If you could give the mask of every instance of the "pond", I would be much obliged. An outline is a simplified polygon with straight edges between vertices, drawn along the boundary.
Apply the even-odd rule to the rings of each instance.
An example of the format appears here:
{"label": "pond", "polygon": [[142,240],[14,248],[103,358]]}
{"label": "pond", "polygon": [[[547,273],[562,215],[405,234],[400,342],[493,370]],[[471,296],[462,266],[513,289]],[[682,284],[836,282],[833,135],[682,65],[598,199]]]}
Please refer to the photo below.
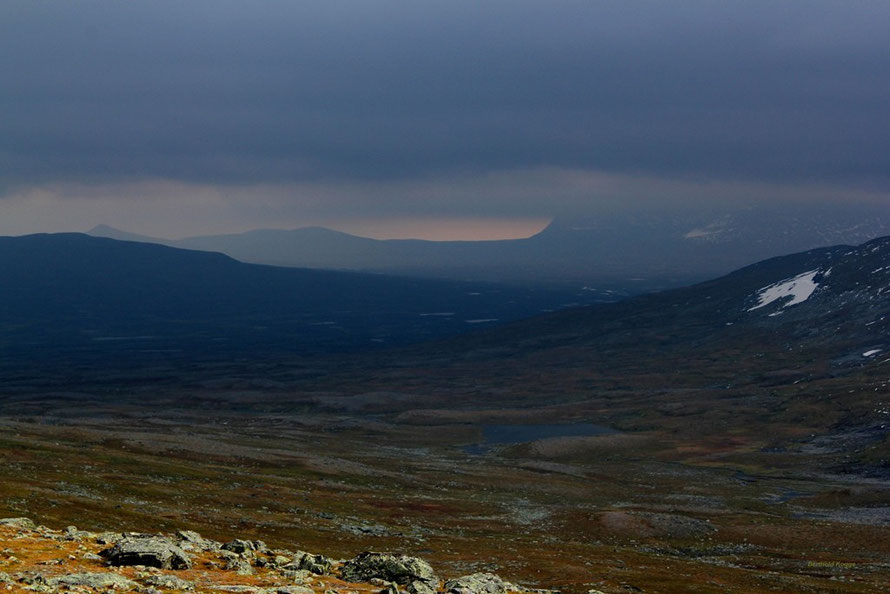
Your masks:
{"label": "pond", "polygon": [[617,433],[614,429],[604,426],[587,423],[568,423],[564,424],[510,425],[482,424],[483,442],[462,447],[463,451],[470,454],[479,455],[485,454],[495,446],[533,442],[542,439],[561,437],[591,436]]}

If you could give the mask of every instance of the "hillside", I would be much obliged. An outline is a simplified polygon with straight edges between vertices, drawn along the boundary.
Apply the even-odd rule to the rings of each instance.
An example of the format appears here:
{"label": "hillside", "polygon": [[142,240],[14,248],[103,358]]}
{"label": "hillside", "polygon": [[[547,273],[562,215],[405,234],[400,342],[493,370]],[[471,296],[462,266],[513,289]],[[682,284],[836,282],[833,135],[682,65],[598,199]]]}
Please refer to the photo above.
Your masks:
{"label": "hillside", "polygon": [[456,334],[471,327],[530,316],[571,303],[595,301],[596,297],[592,292],[505,287],[487,283],[466,283],[245,264],[221,254],[72,234],[0,237],[0,273],[5,282],[0,298],[0,343],[8,353],[27,351],[35,357],[52,356],[59,348],[87,352],[175,355],[183,351],[202,357],[226,357],[234,353],[311,353],[365,349]]}
{"label": "hillside", "polygon": [[675,350],[693,350],[750,341],[755,337],[766,346],[786,345],[788,349],[812,349],[822,351],[836,365],[863,363],[889,349],[888,334],[890,319],[890,238],[884,237],[856,246],[834,246],[770,259],[741,269],[723,277],[684,288],[628,299],[618,303],[559,312],[458,341],[461,349],[479,345],[506,347],[511,344],[538,349],[585,345],[593,350],[656,346],[667,354]]}

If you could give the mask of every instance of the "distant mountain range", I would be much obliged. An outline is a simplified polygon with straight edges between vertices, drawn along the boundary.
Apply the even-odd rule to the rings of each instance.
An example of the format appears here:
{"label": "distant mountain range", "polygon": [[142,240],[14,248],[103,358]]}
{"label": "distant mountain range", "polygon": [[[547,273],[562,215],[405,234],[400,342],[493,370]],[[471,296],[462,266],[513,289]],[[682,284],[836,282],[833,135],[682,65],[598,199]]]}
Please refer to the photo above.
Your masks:
{"label": "distant mountain range", "polygon": [[[244,264],[221,254],[71,234],[0,237],[0,276],[5,282],[0,297],[0,347],[6,363],[17,357],[53,357],[59,348],[82,353],[126,354],[132,357],[217,357],[357,350],[429,340],[598,301],[593,292],[514,288],[486,283],[431,280]],[[829,351],[837,361],[863,362],[890,351],[890,236],[854,247],[836,246],[770,259],[702,284],[593,307],[577,307],[454,339],[460,353],[490,348],[509,353],[514,349],[563,348],[587,344],[580,352],[591,353],[611,349],[626,353],[651,351],[654,358],[677,345],[698,345],[731,337],[746,337],[756,343],[803,345]]]}
{"label": "distant mountain range", "polygon": [[186,248],[222,252],[244,262],[301,267],[349,270],[452,279],[583,285],[628,294],[677,287],[717,276],[766,258],[828,245],[857,244],[890,233],[890,211],[878,206],[810,207],[762,207],[731,211],[710,210],[638,214],[614,214],[591,220],[556,220],[543,231],[527,239],[487,241],[375,240],[317,227],[288,230],[256,230],[238,234],[193,237],[171,241],[135,235],[100,225],[88,234],[124,240],[152,242]]}

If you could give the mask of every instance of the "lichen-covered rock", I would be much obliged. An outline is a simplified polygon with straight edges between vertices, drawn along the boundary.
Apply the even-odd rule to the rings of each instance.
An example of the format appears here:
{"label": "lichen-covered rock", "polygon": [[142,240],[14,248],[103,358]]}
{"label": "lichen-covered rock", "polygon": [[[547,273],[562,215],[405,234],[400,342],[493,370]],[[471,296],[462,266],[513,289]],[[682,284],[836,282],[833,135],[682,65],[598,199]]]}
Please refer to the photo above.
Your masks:
{"label": "lichen-covered rock", "polygon": [[185,550],[213,551],[220,549],[222,545],[216,541],[202,537],[199,533],[189,530],[181,530],[176,533],[176,538],[180,541],[179,546]]}
{"label": "lichen-covered rock", "polygon": [[126,537],[124,534],[117,532],[103,532],[96,535],[95,542],[98,544],[108,545],[112,545]]}
{"label": "lichen-covered rock", "polygon": [[314,591],[310,588],[302,586],[287,586],[283,587],[280,587],[274,590],[275,594],[314,594]]}
{"label": "lichen-covered rock", "polygon": [[418,580],[416,580],[409,583],[406,587],[406,591],[410,594],[436,594],[437,591],[436,582],[429,582]]}
{"label": "lichen-covered rock", "polygon": [[476,573],[447,581],[444,586],[444,591],[449,594],[505,594],[508,588],[506,584],[499,576],[489,573]]}
{"label": "lichen-covered rock", "polygon": [[64,535],[65,540],[79,541],[90,540],[97,538],[95,534],[88,531],[80,530],[74,525],[66,527]]}
{"label": "lichen-covered rock", "polygon": [[48,585],[53,587],[62,586],[83,586],[92,588],[115,589],[125,590],[134,588],[137,584],[123,576],[112,572],[104,573],[82,573],[65,575],[48,580]]}
{"label": "lichen-covered rock", "polygon": [[407,586],[407,590],[419,594],[426,594],[430,591],[435,592],[438,580],[431,566],[422,559],[405,555],[377,552],[363,552],[343,565],[340,571],[342,578],[347,581],[358,582],[364,582],[377,578]]}
{"label": "lichen-covered rock", "polygon": [[306,570],[294,570],[283,568],[278,570],[283,577],[297,585],[301,585],[312,582],[312,573]]}
{"label": "lichen-covered rock", "polygon": [[0,525],[12,527],[24,530],[33,530],[37,528],[37,524],[30,519],[22,517],[16,518],[4,518],[0,519]]}
{"label": "lichen-covered rock", "polygon": [[10,584],[14,583],[14,581],[12,577],[8,574],[4,572],[0,572],[0,584]]}
{"label": "lichen-covered rock", "polygon": [[322,575],[327,574],[332,569],[333,563],[332,559],[323,555],[318,555],[309,553],[302,551],[297,551],[292,561],[283,566],[285,569],[296,570],[305,570],[315,574]]}
{"label": "lichen-covered rock", "polygon": [[222,549],[228,551],[243,555],[252,555],[256,550],[255,544],[251,541],[239,539],[235,539],[220,546]]}
{"label": "lichen-covered rock", "polygon": [[249,575],[253,574],[253,570],[249,562],[240,557],[228,558],[223,569],[230,571],[234,571],[240,575]]}
{"label": "lichen-covered rock", "polygon": [[114,546],[101,552],[111,565],[141,565],[166,569],[190,569],[191,561],[188,555],[178,546],[168,538],[155,536],[143,537],[126,537],[114,544]]}
{"label": "lichen-covered rock", "polygon": [[190,590],[194,589],[194,583],[171,575],[162,574],[148,577],[144,581],[145,585],[163,588],[169,590]]}

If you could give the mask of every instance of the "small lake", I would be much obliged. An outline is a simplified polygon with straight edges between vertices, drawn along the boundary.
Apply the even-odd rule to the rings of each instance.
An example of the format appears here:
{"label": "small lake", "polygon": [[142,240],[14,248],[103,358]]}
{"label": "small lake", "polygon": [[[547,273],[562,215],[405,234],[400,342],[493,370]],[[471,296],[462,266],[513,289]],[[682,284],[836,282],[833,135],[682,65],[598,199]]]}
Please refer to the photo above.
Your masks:
{"label": "small lake", "polygon": [[491,450],[493,446],[526,443],[544,439],[562,437],[592,436],[616,433],[615,429],[589,423],[570,423],[566,424],[509,425],[499,425],[489,424],[481,425],[483,434],[483,442],[462,447],[464,452],[476,455],[482,455]]}

